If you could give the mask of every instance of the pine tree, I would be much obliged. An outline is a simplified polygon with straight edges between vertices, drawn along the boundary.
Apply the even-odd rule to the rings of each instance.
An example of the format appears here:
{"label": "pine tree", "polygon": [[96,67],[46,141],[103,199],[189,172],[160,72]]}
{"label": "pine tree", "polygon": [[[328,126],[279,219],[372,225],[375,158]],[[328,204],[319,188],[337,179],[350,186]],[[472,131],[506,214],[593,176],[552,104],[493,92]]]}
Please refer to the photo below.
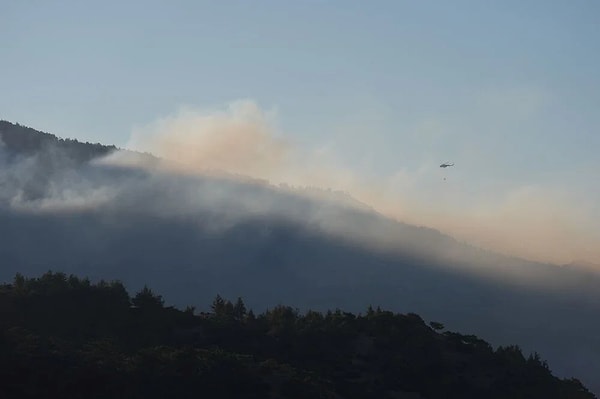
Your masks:
{"label": "pine tree", "polygon": [[241,297],[238,297],[238,298],[233,308],[233,315],[236,320],[243,320],[246,315],[247,310],[245,305]]}
{"label": "pine tree", "polygon": [[224,315],[225,311],[225,300],[218,294],[217,294],[211,306],[214,315],[219,316],[220,316]]}
{"label": "pine tree", "polygon": [[[133,304],[139,308],[162,308],[164,304],[164,301],[161,295],[156,294],[150,289],[145,285],[144,285],[143,289],[137,293],[135,297],[131,300]],[[109,284],[104,283],[105,287]],[[100,286],[100,284],[97,285]]]}

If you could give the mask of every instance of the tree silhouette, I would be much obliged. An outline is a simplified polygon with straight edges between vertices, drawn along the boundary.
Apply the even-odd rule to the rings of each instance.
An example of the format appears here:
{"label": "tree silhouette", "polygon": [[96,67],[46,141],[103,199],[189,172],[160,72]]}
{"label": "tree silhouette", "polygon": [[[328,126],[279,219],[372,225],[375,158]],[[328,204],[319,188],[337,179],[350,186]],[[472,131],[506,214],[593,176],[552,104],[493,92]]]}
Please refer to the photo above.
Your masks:
{"label": "tree silhouette", "polygon": [[139,308],[144,309],[149,309],[162,308],[164,305],[164,301],[161,295],[156,294],[150,289],[145,284],[141,291],[138,292],[132,299],[133,305]]}
{"label": "tree silhouette", "polygon": [[191,398],[200,397],[237,398],[365,398],[406,397],[408,392],[426,398],[496,399],[513,398],[592,399],[596,398],[575,378],[562,380],[552,375],[547,364],[537,352],[526,357],[517,345],[501,347],[494,351],[489,344],[476,336],[450,332],[439,333],[442,322],[425,323],[417,313],[402,314],[371,307],[363,317],[337,309],[323,313],[311,310],[304,312],[281,304],[256,316],[239,297],[234,303],[217,295],[211,306],[213,313],[194,314],[192,306],[182,310],[164,306],[164,299],[146,286],[130,300],[137,308],[130,308],[129,296],[121,282],[95,282],[49,271],[38,279],[16,275],[12,284],[0,285],[0,397],[41,397],[82,398],[122,397],[151,399],[165,397]]}
{"label": "tree silhouette", "polygon": [[437,331],[443,330],[445,327],[442,323],[434,321],[431,321],[429,324],[431,327],[432,328]]}
{"label": "tree silhouette", "polygon": [[218,294],[217,294],[211,305],[211,309],[215,316],[221,316],[225,315],[225,300]]}
{"label": "tree silhouette", "polygon": [[247,310],[245,305],[241,297],[238,297],[237,301],[233,307],[233,315],[236,320],[242,320],[245,318]]}

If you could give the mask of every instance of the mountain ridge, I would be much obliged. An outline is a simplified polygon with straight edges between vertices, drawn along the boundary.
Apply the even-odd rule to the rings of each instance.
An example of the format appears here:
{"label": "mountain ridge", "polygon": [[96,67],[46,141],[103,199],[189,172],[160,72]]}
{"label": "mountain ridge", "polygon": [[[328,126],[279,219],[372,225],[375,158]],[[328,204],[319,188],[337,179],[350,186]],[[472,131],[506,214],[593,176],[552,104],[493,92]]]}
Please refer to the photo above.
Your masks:
{"label": "mountain ridge", "polygon": [[0,154],[2,184],[0,188],[0,234],[3,238],[0,254],[4,266],[0,271],[0,279],[11,279],[15,272],[38,274],[52,268],[69,273],[89,275],[92,279],[117,278],[136,290],[145,282],[160,290],[172,305],[205,304],[217,291],[229,296],[240,295],[253,299],[252,307],[259,310],[274,303],[286,303],[304,309],[342,306],[353,312],[374,303],[398,311],[414,311],[431,319],[443,319],[452,329],[472,332],[498,345],[519,342],[528,350],[543,353],[560,375],[581,374],[585,383],[600,392],[600,387],[592,384],[600,370],[592,349],[600,347],[600,340],[593,334],[600,326],[595,316],[600,309],[599,280],[571,269],[507,257],[458,243],[455,239],[436,230],[393,221],[376,212],[299,196],[276,187],[240,180],[180,173],[176,170],[133,167],[125,162],[90,163],[84,160],[95,153],[90,150],[66,163],[59,152],[42,150],[36,155],[16,159],[5,149]]}

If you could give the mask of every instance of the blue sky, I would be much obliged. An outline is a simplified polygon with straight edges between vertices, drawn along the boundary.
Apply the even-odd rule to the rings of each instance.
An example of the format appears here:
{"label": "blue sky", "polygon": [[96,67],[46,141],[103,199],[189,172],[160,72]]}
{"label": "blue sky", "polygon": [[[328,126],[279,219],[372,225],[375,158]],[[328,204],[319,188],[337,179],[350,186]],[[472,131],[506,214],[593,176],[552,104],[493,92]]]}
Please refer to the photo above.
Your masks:
{"label": "blue sky", "polygon": [[[467,209],[478,208],[477,219],[484,213],[504,214],[516,200],[547,211],[537,219],[569,218],[589,243],[600,236],[600,178],[600,137],[600,4],[596,1],[251,1],[105,1],[92,3],[77,1],[0,1],[0,117],[62,136],[122,146],[128,145],[132,132],[153,124],[157,119],[176,114],[183,107],[198,109],[225,109],[230,102],[248,98],[266,112],[276,113],[275,131],[305,149],[332,148],[338,165],[367,179],[404,175],[413,185],[408,197],[432,208],[431,198],[442,197],[455,207],[439,208],[441,212],[451,212],[459,219]],[[444,161],[456,161],[455,169],[447,171],[448,183],[440,188],[440,171],[430,168]],[[410,220],[435,225],[438,219],[425,217],[423,211]],[[460,236],[455,221],[437,225]],[[480,233],[474,233],[463,232],[466,239]]]}

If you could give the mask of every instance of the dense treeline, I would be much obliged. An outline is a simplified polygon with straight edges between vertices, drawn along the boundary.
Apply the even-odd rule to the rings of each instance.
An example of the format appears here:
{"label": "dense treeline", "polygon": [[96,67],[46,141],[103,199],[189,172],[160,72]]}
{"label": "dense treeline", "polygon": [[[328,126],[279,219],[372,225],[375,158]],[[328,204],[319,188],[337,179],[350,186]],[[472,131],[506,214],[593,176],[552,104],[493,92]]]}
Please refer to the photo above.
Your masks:
{"label": "dense treeline", "polygon": [[99,144],[85,143],[72,139],[63,139],[48,133],[44,133],[28,127],[2,120],[0,120],[0,139],[1,145],[5,146],[11,153],[23,155],[33,155],[52,148],[57,148],[64,152],[76,162],[85,162],[97,157],[105,155],[117,148],[114,146],[108,146]]}
{"label": "dense treeline", "polygon": [[17,275],[12,283],[0,286],[0,397],[121,398],[197,397],[368,398],[594,398],[577,379],[562,380],[553,376],[546,363],[536,353],[526,357],[518,346],[493,348],[479,337],[444,331],[442,323],[432,322],[428,325],[416,314],[399,314],[370,308],[358,315],[337,310],[324,313],[309,311],[303,314],[290,307],[278,305],[258,315],[247,309],[241,297],[232,302],[217,295],[209,312],[197,312],[191,306],[183,310],[165,306],[162,297],[146,287],[131,298],[121,282],[92,282],[73,276],[49,272],[37,279]]}

